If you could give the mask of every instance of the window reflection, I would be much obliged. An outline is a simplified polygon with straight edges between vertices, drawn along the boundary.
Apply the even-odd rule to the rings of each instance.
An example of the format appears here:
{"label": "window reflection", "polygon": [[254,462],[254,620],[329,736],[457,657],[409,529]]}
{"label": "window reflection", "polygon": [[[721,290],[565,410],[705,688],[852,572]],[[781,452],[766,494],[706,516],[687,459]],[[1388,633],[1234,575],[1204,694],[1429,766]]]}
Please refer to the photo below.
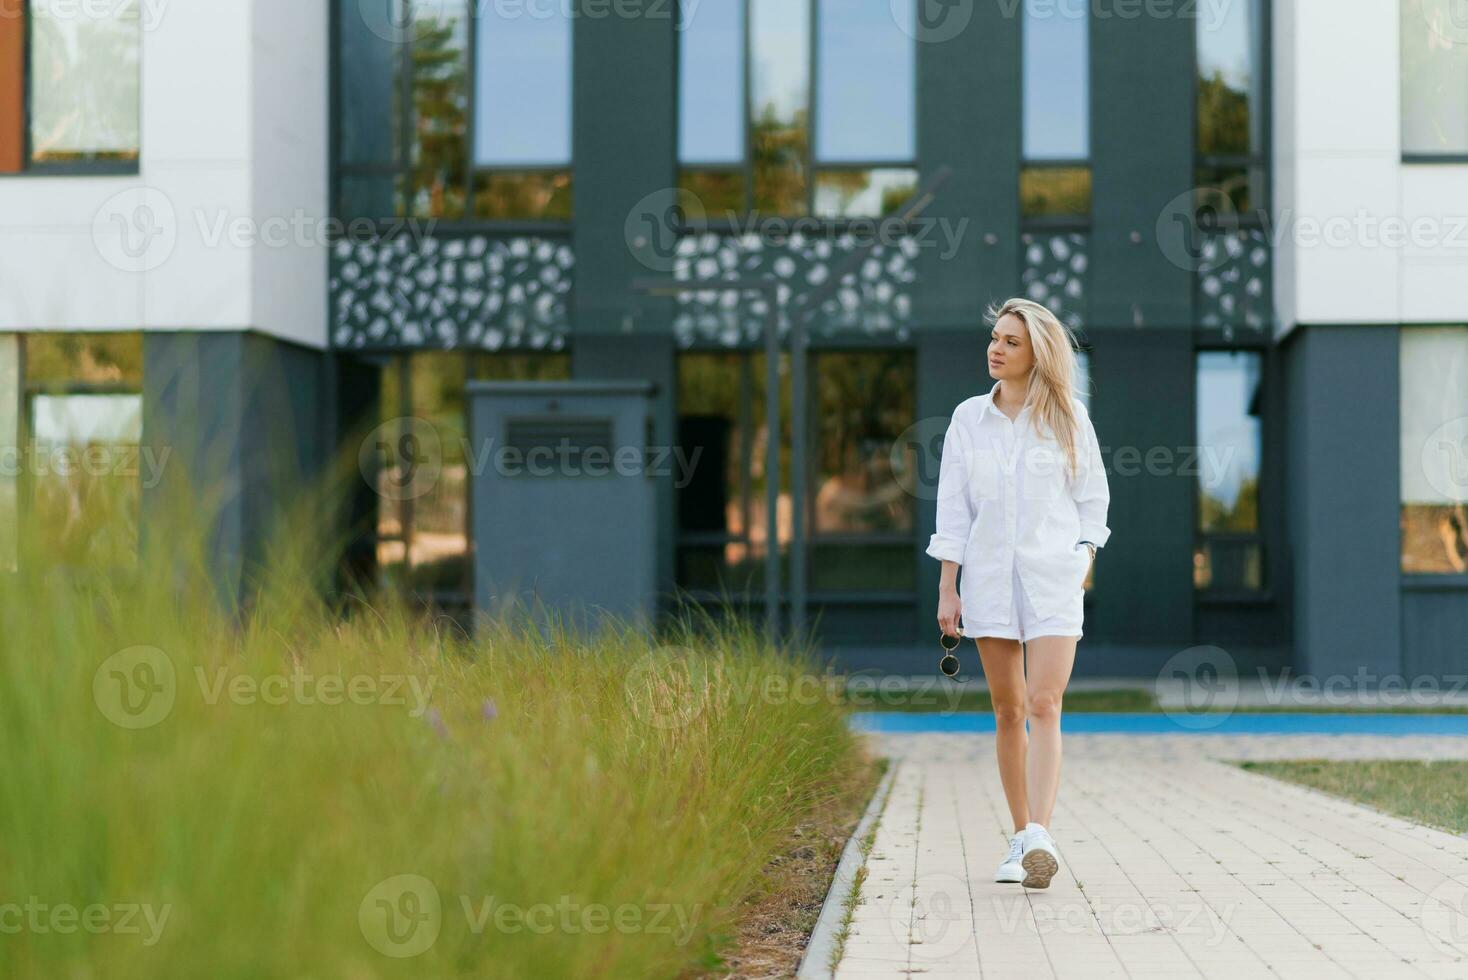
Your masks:
{"label": "window reflection", "polygon": [[499,219],[534,218],[544,220],[571,220],[573,180],[570,171],[539,171],[519,172],[493,171],[476,174],[473,204],[475,217],[490,220]]}
{"label": "window reflection", "polygon": [[1207,155],[1252,155],[1262,152],[1263,101],[1262,50],[1263,25],[1260,0],[1241,0],[1222,6],[1215,16],[1198,19],[1197,37],[1198,99],[1198,152]]}
{"label": "window reflection", "polygon": [[422,217],[462,217],[464,213],[467,106],[468,13],[466,0],[413,0],[412,78],[414,123],[410,162],[413,175],[412,214]]}
{"label": "window reflection", "polygon": [[1468,574],[1468,327],[1412,328],[1402,331],[1400,359],[1401,385],[1401,570],[1408,573],[1445,574]]}
{"label": "window reflection", "polygon": [[[768,216],[881,217],[898,211],[916,189],[915,146],[916,0],[702,0],[697,4],[684,0],[679,59],[679,138],[680,186],[697,196],[709,220],[755,212]],[[820,99],[814,113],[820,131],[811,132],[812,97]]]}
{"label": "window reflection", "polygon": [[48,332],[22,335],[15,349],[24,365],[25,417],[28,453],[23,490],[27,519],[46,529],[59,563],[109,567],[137,566],[142,478],[140,453],[142,432],[142,336],[136,333],[78,334]]}
{"label": "window reflection", "polygon": [[908,351],[821,352],[814,357],[816,431],[811,478],[811,542],[810,585],[813,590],[911,590],[916,586],[912,535],[915,499],[902,485],[893,469],[893,449],[915,416],[915,375],[913,354]]}
{"label": "window reflection", "polygon": [[915,159],[915,46],[912,39],[916,26],[915,0],[818,0],[818,50],[816,56],[819,69],[815,157],[823,163],[907,162]]}
{"label": "window reflection", "polygon": [[1026,0],[1023,24],[1023,153],[1027,160],[1085,160],[1090,154],[1089,111],[1089,27],[1086,3],[1056,3],[1051,0]]}
{"label": "window reflection", "polygon": [[138,458],[142,433],[142,398],[140,394],[90,394],[52,395],[36,394],[29,399],[31,454],[30,516],[45,529],[61,561],[101,566],[133,566],[137,563],[141,484]]}
{"label": "window reflection", "polygon": [[788,0],[749,0],[751,25],[751,102],[753,110],[753,210],[767,214],[796,216],[806,214],[809,98],[809,5]]}
{"label": "window reflection", "polygon": [[825,217],[884,217],[897,213],[911,200],[917,189],[917,171],[909,168],[885,168],[866,170],[825,170],[817,175],[815,194],[816,214]]}
{"label": "window reflection", "polygon": [[1197,513],[1198,546],[1194,557],[1195,588],[1230,591],[1257,590],[1263,586],[1259,515],[1259,482],[1262,453],[1262,432],[1260,410],[1262,358],[1255,351],[1210,351],[1197,354],[1197,438],[1199,491]]}
{"label": "window reflection", "polygon": [[1442,155],[1468,154],[1468,23],[1459,0],[1401,0],[1401,74],[1402,148],[1403,154]]}
{"label": "window reflection", "polygon": [[569,220],[572,208],[571,108],[572,20],[565,4],[474,4],[467,0],[373,0],[388,24],[406,24],[403,41],[390,40],[351,0],[340,0],[338,44],[338,217],[382,220],[405,215],[426,218],[501,220]]}
{"label": "window reflection", "polygon": [[1026,167],[1021,170],[1020,181],[1021,215],[1026,218],[1053,216],[1083,218],[1090,215],[1092,204],[1092,175],[1090,167],[1047,167]]}
{"label": "window reflection", "polygon": [[138,0],[120,0],[82,14],[69,0],[30,0],[29,107],[31,159],[35,163],[89,160],[137,160],[139,147],[140,27]]}
{"label": "window reflection", "polygon": [[470,492],[472,480],[464,450],[467,428],[466,382],[470,380],[544,380],[569,378],[569,357],[563,354],[498,354],[457,350],[453,351],[423,351],[395,357],[382,373],[380,410],[383,421],[407,417],[429,425],[437,438],[442,465],[438,477],[423,495],[399,501],[388,488],[397,475],[388,469],[378,474],[377,560],[383,581],[395,587],[447,605],[466,603],[471,590],[469,531]]}
{"label": "window reflection", "polygon": [[[768,433],[765,424],[765,356],[742,352],[689,352],[678,357],[678,440],[687,459],[700,454],[687,485],[678,490],[679,551],[678,582],[685,588],[737,592],[761,590],[764,582],[764,566],[769,544],[766,467]],[[788,455],[789,380],[786,356],[781,358],[781,472],[774,477],[779,481],[776,527],[782,553],[791,536],[791,500],[786,479]]]}
{"label": "window reflection", "polygon": [[[680,25],[679,82],[679,159],[690,165],[733,164],[742,168],[745,158],[744,51],[744,0],[700,0],[696,7],[684,6]],[[742,201],[734,210],[742,211]]]}
{"label": "window reflection", "polygon": [[563,4],[480,4],[477,11],[475,162],[484,167],[567,167],[571,161],[572,20]]}

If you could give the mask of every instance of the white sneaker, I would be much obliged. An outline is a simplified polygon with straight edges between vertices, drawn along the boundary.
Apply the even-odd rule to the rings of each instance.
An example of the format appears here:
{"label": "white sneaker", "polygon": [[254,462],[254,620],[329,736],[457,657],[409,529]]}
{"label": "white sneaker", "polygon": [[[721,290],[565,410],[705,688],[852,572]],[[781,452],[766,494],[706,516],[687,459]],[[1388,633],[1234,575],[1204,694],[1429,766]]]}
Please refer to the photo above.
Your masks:
{"label": "white sneaker", "polygon": [[1025,870],[1021,864],[1024,851],[1024,832],[1019,832],[1009,838],[1009,848],[1008,853],[996,872],[994,880],[998,883],[1018,883],[1023,881],[1026,875]]}
{"label": "white sneaker", "polygon": [[1047,830],[1041,825],[1032,822],[1025,828],[1021,864],[1025,874],[1022,883],[1025,888],[1046,889],[1058,869],[1058,859],[1053,839]]}

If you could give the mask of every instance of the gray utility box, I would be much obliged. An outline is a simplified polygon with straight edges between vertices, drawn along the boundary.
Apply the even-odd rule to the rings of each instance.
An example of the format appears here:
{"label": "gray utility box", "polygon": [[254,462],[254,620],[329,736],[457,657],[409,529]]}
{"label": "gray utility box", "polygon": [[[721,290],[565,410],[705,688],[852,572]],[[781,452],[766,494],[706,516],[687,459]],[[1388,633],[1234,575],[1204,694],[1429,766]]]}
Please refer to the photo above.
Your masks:
{"label": "gray utility box", "polygon": [[650,622],[656,607],[656,524],[654,482],[647,471],[653,383],[642,381],[469,382],[469,459],[476,610],[493,615],[515,605],[532,609],[539,620],[549,611],[582,629],[594,630],[606,612],[630,621]]}

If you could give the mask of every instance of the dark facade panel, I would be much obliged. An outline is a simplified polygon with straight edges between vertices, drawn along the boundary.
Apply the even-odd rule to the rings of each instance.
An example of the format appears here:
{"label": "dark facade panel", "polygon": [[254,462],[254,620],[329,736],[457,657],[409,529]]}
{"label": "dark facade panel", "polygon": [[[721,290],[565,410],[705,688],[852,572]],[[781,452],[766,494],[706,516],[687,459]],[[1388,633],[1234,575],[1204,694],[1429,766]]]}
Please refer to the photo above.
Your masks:
{"label": "dark facade panel", "polygon": [[1293,562],[1295,663],[1298,669],[1322,677],[1338,673],[1353,676],[1359,667],[1382,676],[1402,670],[1402,638],[1400,584],[1399,477],[1400,427],[1399,330],[1388,325],[1298,327],[1284,348],[1287,367],[1289,436],[1286,491]]}
{"label": "dark facade panel", "polygon": [[1093,396],[1092,418],[1107,468],[1111,500],[1108,522],[1113,535],[1097,559],[1086,635],[1099,639],[1149,643],[1176,643],[1179,650],[1194,636],[1194,593],[1191,562],[1194,538],[1197,479],[1186,457],[1196,442],[1194,349],[1190,332],[1166,330],[1132,331],[1115,330],[1094,333],[1091,360]]}
{"label": "dark facade panel", "polygon": [[1130,14],[1091,18],[1093,193],[1089,327],[1184,326],[1191,323],[1195,261],[1178,253],[1159,232],[1160,225],[1191,212],[1178,207],[1179,195],[1189,195],[1194,181],[1194,61],[1196,18],[1178,15],[1179,7],[1167,7],[1168,15],[1154,15],[1140,4]]}
{"label": "dark facade panel", "polygon": [[608,16],[605,4],[592,0],[579,0],[587,8],[574,20],[573,145],[576,197],[572,239],[578,270],[571,315],[577,334],[621,332],[628,309],[637,301],[648,313],[633,328],[667,331],[666,303],[632,295],[634,278],[667,274],[638,260],[627,239],[628,218],[638,210],[665,216],[666,208],[638,205],[650,195],[664,194],[670,208],[676,191],[677,35],[673,4],[641,6],[644,16]]}
{"label": "dark facade panel", "polygon": [[260,335],[234,332],[149,332],[144,335],[144,408],[143,443],[170,460],[159,486],[144,491],[143,549],[149,547],[149,515],[165,518],[174,494],[186,493],[200,503],[213,524],[209,553],[221,600],[231,603],[242,598],[249,586],[251,569],[262,560],[279,517],[302,500],[300,491],[320,474],[325,454],[322,445],[323,354]]}
{"label": "dark facade panel", "polygon": [[919,167],[924,177],[947,165],[953,174],[925,215],[935,221],[943,221],[959,242],[950,255],[944,236],[935,234],[918,256],[920,288],[916,291],[915,316],[920,327],[973,325],[976,329],[985,306],[1017,293],[1020,260],[1018,198],[1020,146],[1021,17],[1009,4],[948,5],[949,19],[972,8],[972,19],[957,35],[942,41],[951,31],[935,31],[931,40],[917,42]]}
{"label": "dark facade panel", "polygon": [[1468,674],[1468,598],[1461,588],[1434,590],[1408,587],[1402,594],[1401,609],[1403,628],[1403,674],[1409,684],[1419,678],[1462,678]]}

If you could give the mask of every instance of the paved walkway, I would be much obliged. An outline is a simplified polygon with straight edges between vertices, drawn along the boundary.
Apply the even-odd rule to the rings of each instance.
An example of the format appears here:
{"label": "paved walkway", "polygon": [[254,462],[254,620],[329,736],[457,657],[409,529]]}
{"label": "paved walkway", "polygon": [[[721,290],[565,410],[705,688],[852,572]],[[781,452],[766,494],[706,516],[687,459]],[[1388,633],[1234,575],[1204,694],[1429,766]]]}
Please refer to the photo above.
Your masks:
{"label": "paved walkway", "polygon": [[897,767],[837,978],[912,976],[924,978],[1143,977],[1468,978],[1468,841],[1244,770],[1219,759],[1270,758],[1468,758],[1468,738],[1364,738],[1349,736],[1066,736],[1065,775],[1052,831],[1061,850],[1061,871],[1047,891],[993,883],[993,872],[1004,851],[1009,820],[993,759],[992,735],[921,735],[876,736],[876,745]]}

